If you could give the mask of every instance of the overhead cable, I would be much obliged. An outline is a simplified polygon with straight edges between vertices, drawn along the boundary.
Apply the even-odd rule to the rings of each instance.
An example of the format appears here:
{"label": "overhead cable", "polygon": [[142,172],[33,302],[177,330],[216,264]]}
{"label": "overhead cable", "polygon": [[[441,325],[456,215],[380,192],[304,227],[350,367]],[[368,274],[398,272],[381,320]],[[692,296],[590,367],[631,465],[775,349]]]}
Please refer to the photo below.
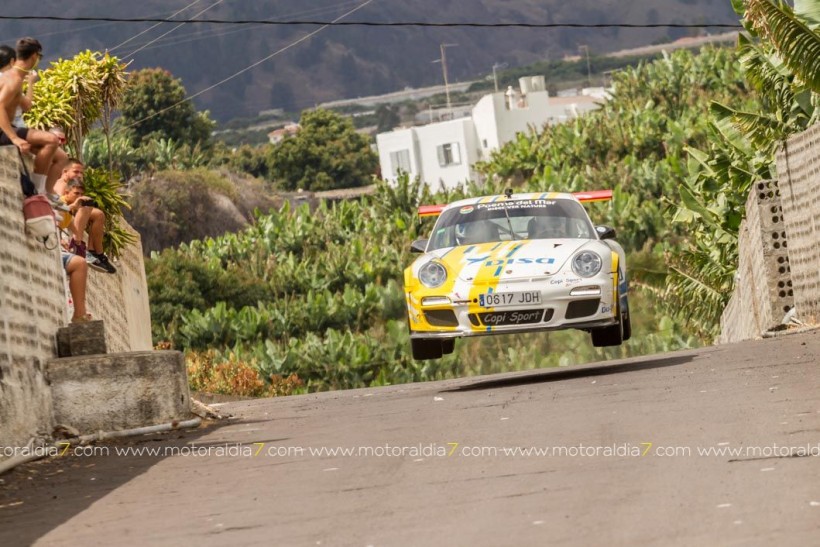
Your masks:
{"label": "overhead cable", "polygon": [[495,23],[461,22],[422,22],[418,21],[390,22],[366,21],[319,21],[305,20],[287,21],[248,19],[231,20],[227,19],[181,19],[159,18],[131,18],[67,16],[24,15],[14,16],[2,15],[0,20],[78,21],[89,21],[131,23],[213,24],[228,25],[306,26],[319,26],[323,27],[338,26],[397,27],[447,27],[498,28],[659,28],[722,28],[739,29],[743,27],[738,23],[695,23],[691,24],[681,23],[535,23],[517,22]]}

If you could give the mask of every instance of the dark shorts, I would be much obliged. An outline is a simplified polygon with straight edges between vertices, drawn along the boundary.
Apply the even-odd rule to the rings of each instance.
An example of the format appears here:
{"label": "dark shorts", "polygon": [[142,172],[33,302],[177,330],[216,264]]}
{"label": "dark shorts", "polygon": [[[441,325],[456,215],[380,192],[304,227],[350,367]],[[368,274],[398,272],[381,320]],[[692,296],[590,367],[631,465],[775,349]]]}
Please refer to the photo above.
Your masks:
{"label": "dark shorts", "polygon": [[[29,130],[28,128],[15,128],[14,129],[18,137],[22,139],[26,140]],[[8,136],[4,132],[0,131],[0,146],[11,145],[12,143]]]}

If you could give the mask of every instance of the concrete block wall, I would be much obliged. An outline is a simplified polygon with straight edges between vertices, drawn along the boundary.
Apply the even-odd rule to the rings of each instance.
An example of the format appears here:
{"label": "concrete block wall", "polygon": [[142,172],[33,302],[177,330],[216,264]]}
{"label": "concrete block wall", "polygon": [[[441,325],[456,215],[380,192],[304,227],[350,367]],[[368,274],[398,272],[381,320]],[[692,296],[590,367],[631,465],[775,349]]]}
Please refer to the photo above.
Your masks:
{"label": "concrete block wall", "polygon": [[24,446],[32,438],[50,434],[53,426],[51,394],[44,377],[45,364],[55,355],[55,332],[65,323],[66,307],[64,275],[58,248],[48,249],[25,232],[22,209],[23,195],[20,188],[18,156],[15,147],[0,147],[0,446]]}
{"label": "concrete block wall", "polygon": [[[56,331],[68,322],[68,297],[59,248],[48,249],[25,232],[22,210],[23,197],[19,182],[19,158],[15,147],[0,147],[0,447],[25,446],[30,439],[46,437],[52,432],[54,424],[52,395],[45,376],[46,363],[56,356]],[[141,246],[138,244],[127,251],[117,264],[119,271],[116,275],[89,272],[87,307],[94,318],[105,320],[109,352],[151,350],[150,315]]]}
{"label": "concrete block wall", "polygon": [[820,173],[820,123],[808,130],[791,138],[782,146],[777,155],[777,169],[786,228],[789,238],[789,254],[794,294],[794,301],[797,317],[806,324],[817,324],[820,319]]}
{"label": "concrete block wall", "polygon": [[148,351],[152,349],[151,323],[146,276],[139,234],[123,221],[124,228],[136,237],[136,243],[128,247],[115,264],[119,272],[113,275],[89,270],[86,305],[94,319],[102,319],[105,323],[108,352]]}
{"label": "concrete block wall", "polygon": [[746,217],[741,225],[739,236],[739,260],[734,292],[721,318],[721,334],[718,343],[727,343],[759,337],[764,333],[777,327],[782,321],[783,316],[794,306],[794,300],[789,259],[789,241],[784,221],[780,193],[777,183],[773,181],[761,181],[751,189],[746,204]]}

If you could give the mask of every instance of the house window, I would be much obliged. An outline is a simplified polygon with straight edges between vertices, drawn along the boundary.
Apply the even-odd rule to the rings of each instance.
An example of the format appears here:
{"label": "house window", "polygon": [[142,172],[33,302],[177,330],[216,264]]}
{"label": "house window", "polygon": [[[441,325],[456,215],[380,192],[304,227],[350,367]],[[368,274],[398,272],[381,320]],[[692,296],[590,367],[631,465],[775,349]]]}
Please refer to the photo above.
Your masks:
{"label": "house window", "polygon": [[390,159],[393,177],[398,176],[400,172],[410,173],[410,159],[409,150],[406,149],[393,152],[390,153]]}
{"label": "house window", "polygon": [[437,147],[438,160],[441,167],[460,164],[461,162],[459,143],[447,143]]}

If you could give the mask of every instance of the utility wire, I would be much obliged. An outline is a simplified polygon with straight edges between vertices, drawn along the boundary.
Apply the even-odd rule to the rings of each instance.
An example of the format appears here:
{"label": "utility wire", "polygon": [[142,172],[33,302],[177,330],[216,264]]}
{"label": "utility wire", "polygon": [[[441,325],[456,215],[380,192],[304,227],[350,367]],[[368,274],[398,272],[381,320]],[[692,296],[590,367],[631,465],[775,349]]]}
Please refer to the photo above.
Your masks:
{"label": "utility wire", "polygon": [[[152,44],[165,37],[172,33],[184,25],[186,23],[179,23],[168,31],[162,34],[158,37],[150,41],[144,45],[124,56],[130,58]],[[217,1],[199,12],[193,16],[195,18],[211,9],[219,4],[223,2],[223,0],[217,0]]]}
{"label": "utility wire", "polygon": [[[157,23],[124,41],[108,50],[110,53],[116,50],[135,39],[149,32],[158,26],[163,23]],[[174,17],[178,15],[189,8],[202,1],[203,0],[195,0],[183,8],[174,13],[169,17]]]}
{"label": "utility wire", "polygon": [[[236,25],[240,28],[233,28],[229,30],[216,30],[204,31],[198,30],[177,36],[171,39],[161,41],[151,45],[145,44],[145,50],[151,50],[159,48],[177,45],[241,32],[247,32],[251,30],[265,28],[261,25],[252,26]],[[315,8],[297,13],[280,16],[284,18],[311,15],[315,15],[325,12],[337,12],[357,5],[357,1],[351,1],[321,8]]]}
{"label": "utility wire", "polygon": [[309,39],[315,35],[373,2],[375,0],[367,0],[330,22],[300,38],[258,61],[242,69],[230,76],[208,87],[146,117],[135,121],[123,129],[129,129],[168,111],[209,91],[252,69],[268,60]]}
{"label": "utility wire", "polygon": [[250,24],[273,26],[320,26],[324,28],[332,26],[404,27],[443,27],[447,28],[460,27],[487,28],[638,28],[689,28],[693,29],[706,28],[743,28],[739,23],[702,23],[698,24],[656,23],[637,24],[629,23],[601,23],[597,24],[581,23],[525,23],[521,22],[501,23],[453,22],[434,23],[428,22],[386,22],[364,21],[312,21],[308,20],[284,21],[249,19],[238,20],[212,19],[126,18],[102,17],[74,17],[31,15],[33,16],[0,16],[0,20],[35,20],[58,21],[90,21],[132,23],[153,23],[246,25]]}

